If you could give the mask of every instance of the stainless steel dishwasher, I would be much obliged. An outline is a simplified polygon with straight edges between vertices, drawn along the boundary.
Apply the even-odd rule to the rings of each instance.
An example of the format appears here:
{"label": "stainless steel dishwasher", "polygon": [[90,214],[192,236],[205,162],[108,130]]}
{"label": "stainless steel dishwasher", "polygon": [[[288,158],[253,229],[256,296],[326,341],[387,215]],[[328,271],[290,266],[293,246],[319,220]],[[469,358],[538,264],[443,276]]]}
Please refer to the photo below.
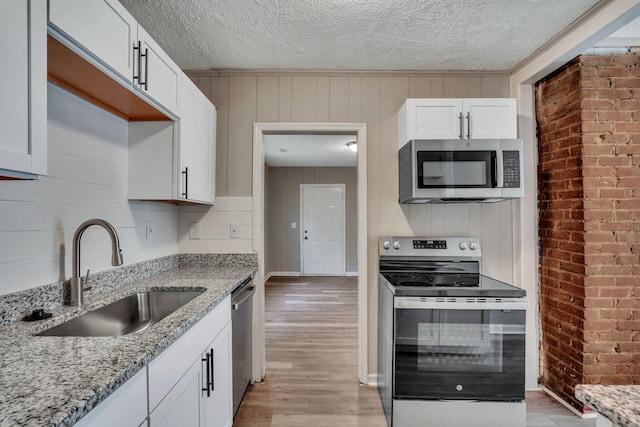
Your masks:
{"label": "stainless steel dishwasher", "polygon": [[252,326],[253,296],[255,292],[252,277],[248,277],[236,290],[232,292],[232,340],[233,388],[233,399],[234,417],[237,412],[247,388],[250,383],[252,375]]}

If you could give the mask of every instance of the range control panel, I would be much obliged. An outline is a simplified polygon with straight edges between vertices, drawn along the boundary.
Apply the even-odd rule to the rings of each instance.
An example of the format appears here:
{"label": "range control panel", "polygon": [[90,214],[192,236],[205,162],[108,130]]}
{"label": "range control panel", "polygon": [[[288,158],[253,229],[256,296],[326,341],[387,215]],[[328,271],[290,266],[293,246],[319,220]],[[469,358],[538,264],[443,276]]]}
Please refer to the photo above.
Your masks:
{"label": "range control panel", "polygon": [[447,240],[413,240],[413,249],[447,249]]}
{"label": "range control panel", "polygon": [[379,236],[379,254],[382,256],[402,256],[406,257],[417,256],[423,256],[431,258],[436,258],[443,257],[447,259],[455,259],[458,257],[480,259],[481,253],[479,239],[475,237],[446,237],[440,236],[436,237],[410,236]]}

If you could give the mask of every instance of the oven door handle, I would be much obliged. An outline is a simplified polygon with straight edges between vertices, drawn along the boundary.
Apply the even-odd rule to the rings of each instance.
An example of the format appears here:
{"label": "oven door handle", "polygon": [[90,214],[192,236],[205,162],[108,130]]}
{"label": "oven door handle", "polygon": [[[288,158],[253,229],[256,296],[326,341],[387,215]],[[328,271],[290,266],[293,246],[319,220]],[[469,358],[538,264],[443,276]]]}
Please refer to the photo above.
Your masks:
{"label": "oven door handle", "polygon": [[527,310],[529,305],[526,300],[518,301],[494,302],[484,302],[480,301],[475,302],[426,301],[422,300],[418,297],[400,297],[395,300],[394,308],[405,309],[435,309],[458,310],[507,310],[512,311]]}

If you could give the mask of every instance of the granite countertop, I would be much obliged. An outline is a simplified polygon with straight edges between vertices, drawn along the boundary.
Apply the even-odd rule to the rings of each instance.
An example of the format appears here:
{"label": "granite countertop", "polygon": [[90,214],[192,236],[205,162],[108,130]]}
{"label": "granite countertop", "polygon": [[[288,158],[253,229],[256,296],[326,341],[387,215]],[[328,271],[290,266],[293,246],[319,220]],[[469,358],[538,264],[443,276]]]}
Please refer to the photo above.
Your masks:
{"label": "granite countertop", "polygon": [[[52,318],[36,322],[15,321],[0,327],[0,391],[0,426],[68,426],[72,425],[145,366],[217,305],[244,280],[256,272],[256,264],[245,259],[235,264],[227,259],[225,263],[214,263],[210,265],[180,265],[125,285],[86,297],[85,306],[80,310],[76,307],[62,305],[45,311],[54,313]],[[156,324],[142,331],[128,335],[113,337],[66,337],[32,336],[34,334],[90,310],[103,306],[132,293],[154,289],[203,290],[203,293]]]}
{"label": "granite countertop", "polygon": [[576,398],[582,402],[590,406],[612,422],[615,426],[632,427],[640,427],[640,385],[576,385]]}

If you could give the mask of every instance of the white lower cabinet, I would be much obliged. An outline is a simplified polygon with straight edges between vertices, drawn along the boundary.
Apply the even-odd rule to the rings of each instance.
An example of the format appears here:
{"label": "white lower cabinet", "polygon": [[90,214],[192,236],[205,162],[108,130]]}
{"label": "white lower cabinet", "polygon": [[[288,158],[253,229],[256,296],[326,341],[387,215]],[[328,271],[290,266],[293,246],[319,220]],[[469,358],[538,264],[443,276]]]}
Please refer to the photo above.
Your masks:
{"label": "white lower cabinet", "polygon": [[167,395],[153,411],[150,415],[150,425],[156,427],[172,427],[177,426],[192,427],[196,427],[200,426],[200,399],[202,379],[201,374],[201,367],[199,361],[195,361],[190,368]]}
{"label": "white lower cabinet", "polygon": [[196,359],[188,370],[150,414],[150,426],[155,427],[191,426],[224,427],[231,427],[233,418],[232,413],[231,341],[231,324],[227,323],[225,327],[201,355]]}
{"label": "white lower cabinet", "polygon": [[175,426],[184,426],[231,427],[232,420],[231,314],[230,297],[228,297],[177,341],[149,364],[149,404],[150,410],[149,427]]}
{"label": "white lower cabinet", "polygon": [[[210,370],[211,379],[210,394],[205,391],[201,394],[202,412],[201,426],[228,427],[232,426],[233,418],[232,396],[231,327],[231,323],[228,323],[224,329],[211,344],[203,356],[206,364],[207,354],[212,357],[212,365],[213,369]],[[207,371],[205,366],[204,371],[205,375],[203,379],[206,385],[206,375]]]}
{"label": "white lower cabinet", "polygon": [[147,368],[140,371],[81,419],[75,426],[84,427],[176,427],[231,427],[233,419],[231,303],[229,296],[150,363]]}
{"label": "white lower cabinet", "polygon": [[147,400],[147,370],[143,369],[135,375],[97,406],[75,424],[78,427],[107,427],[118,426],[125,427],[129,426],[134,427],[145,426],[148,413]]}

